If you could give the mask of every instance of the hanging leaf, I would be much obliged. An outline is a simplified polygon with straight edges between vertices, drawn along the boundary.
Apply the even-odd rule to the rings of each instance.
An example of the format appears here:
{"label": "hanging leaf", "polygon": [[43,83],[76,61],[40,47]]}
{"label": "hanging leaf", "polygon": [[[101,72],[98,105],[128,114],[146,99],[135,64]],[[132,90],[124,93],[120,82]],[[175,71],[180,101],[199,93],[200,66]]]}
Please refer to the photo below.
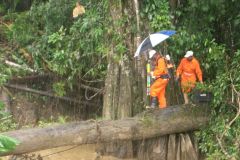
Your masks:
{"label": "hanging leaf", "polygon": [[85,12],[85,8],[78,2],[77,1],[76,6],[73,11],[73,18],[77,18],[78,16],[84,14]]}

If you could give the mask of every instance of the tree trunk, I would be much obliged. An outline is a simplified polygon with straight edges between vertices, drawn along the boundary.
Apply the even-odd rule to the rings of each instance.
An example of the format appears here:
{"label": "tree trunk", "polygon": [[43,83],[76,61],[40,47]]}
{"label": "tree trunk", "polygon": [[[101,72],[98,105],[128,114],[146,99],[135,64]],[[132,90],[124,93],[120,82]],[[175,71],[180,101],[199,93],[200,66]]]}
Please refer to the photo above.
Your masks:
{"label": "tree trunk", "polygon": [[[133,51],[135,50],[134,41],[134,35],[132,31],[132,24],[134,23],[134,19],[136,15],[134,11],[134,1],[110,0],[110,14],[112,18],[112,26],[114,33],[109,39],[112,39],[111,46],[111,51],[108,56],[109,60],[108,70],[106,79],[105,84],[105,90],[103,110],[103,117],[114,120],[117,119],[121,119],[125,117],[129,117],[133,116],[133,106],[136,102],[135,97],[140,95],[134,94],[140,91],[136,84],[137,79],[134,72]],[[102,146],[106,152],[106,154],[110,154],[117,157],[122,158],[129,158],[133,156],[132,147],[132,141],[127,142],[127,141],[122,142],[114,142],[109,145],[104,145]],[[126,49],[124,51],[118,50],[119,45]]]}
{"label": "tree trunk", "polygon": [[135,140],[139,140],[161,136],[174,133],[179,133],[198,129],[207,123],[209,118],[208,115],[210,109],[206,106],[199,106],[184,105],[180,106],[175,106],[169,107],[165,109],[159,109],[147,111],[142,113],[142,114],[132,118],[127,118],[120,120],[110,121],[112,120],[94,121],[85,121],[50,127],[21,130],[2,133],[3,134],[17,139],[20,143],[15,150],[9,153],[2,154],[2,155],[17,154],[21,154],[46,149],[63,146],[70,145],[75,145],[97,143],[103,143],[117,141]]}
{"label": "tree trunk", "polygon": [[169,0],[169,3],[171,10],[175,11],[175,10],[177,7],[179,2],[178,1],[180,0]]}
{"label": "tree trunk", "polygon": [[[105,81],[105,90],[103,110],[103,116],[107,119],[118,119],[123,117],[132,116],[132,112],[131,112],[133,100],[132,102],[132,80],[131,78],[132,74],[129,57],[128,58],[127,53],[124,53],[123,56],[115,49],[119,42],[113,40],[111,50],[108,56],[109,61],[106,80]],[[119,23],[123,17],[123,12],[124,8],[121,0],[110,0],[110,5],[111,7],[110,12],[112,19],[112,25],[114,32],[111,38],[113,39],[117,37],[122,39],[123,33],[123,28]]]}
{"label": "tree trunk", "polygon": [[[138,113],[144,108],[139,108],[139,106],[140,106],[147,102],[146,87],[146,62],[145,57],[139,56],[138,57],[134,59],[134,73],[135,81],[134,90],[133,88],[135,102],[133,105],[133,114]],[[140,44],[142,39],[141,35],[142,31],[141,27],[140,10],[140,1],[138,0],[134,0],[134,9],[131,10],[135,10],[135,14],[136,20],[134,22],[136,21],[137,22],[133,24],[133,26],[136,25],[136,30],[137,28],[134,44],[135,47],[132,52],[135,53],[137,48]]]}
{"label": "tree trunk", "polygon": [[137,157],[138,160],[198,160],[198,155],[195,147],[193,141],[188,133],[182,133],[178,134],[172,134],[159,137],[155,138],[149,139],[146,141],[140,141],[140,144],[137,146],[140,146],[138,150]]}
{"label": "tree trunk", "polygon": [[169,5],[173,16],[172,23],[173,25],[177,24],[177,20],[176,17],[177,17],[175,12],[178,7],[179,5],[180,7],[181,1],[182,0],[169,0]]}

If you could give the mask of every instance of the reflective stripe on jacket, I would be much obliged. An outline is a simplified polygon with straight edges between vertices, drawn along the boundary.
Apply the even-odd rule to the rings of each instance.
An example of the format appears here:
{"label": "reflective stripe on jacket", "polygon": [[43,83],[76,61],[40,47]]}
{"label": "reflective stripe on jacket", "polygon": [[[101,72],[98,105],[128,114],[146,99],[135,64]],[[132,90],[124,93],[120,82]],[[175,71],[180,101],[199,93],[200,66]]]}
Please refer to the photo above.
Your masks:
{"label": "reflective stripe on jacket", "polygon": [[180,63],[180,64],[177,69],[177,76],[180,76],[181,74],[182,81],[188,80],[192,81],[196,81],[196,79],[197,77],[200,82],[202,81],[202,73],[199,63],[196,58],[192,58],[194,59],[192,61],[188,61],[187,58],[183,58]]}

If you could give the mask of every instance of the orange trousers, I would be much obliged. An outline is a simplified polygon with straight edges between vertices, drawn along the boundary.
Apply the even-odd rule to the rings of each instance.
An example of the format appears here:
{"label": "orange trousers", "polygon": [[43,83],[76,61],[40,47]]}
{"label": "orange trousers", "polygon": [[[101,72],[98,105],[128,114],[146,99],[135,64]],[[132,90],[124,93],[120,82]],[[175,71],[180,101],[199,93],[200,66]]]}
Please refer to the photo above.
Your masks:
{"label": "orange trousers", "polygon": [[181,79],[181,86],[183,93],[187,93],[191,92],[191,90],[195,87],[196,81],[196,77],[195,76],[191,76],[187,77],[182,76]]}
{"label": "orange trousers", "polygon": [[158,79],[151,85],[150,92],[151,97],[158,97],[159,104],[159,108],[165,108],[167,106],[166,102],[165,93],[166,87],[168,83],[169,80],[167,79],[162,79],[160,78]]}

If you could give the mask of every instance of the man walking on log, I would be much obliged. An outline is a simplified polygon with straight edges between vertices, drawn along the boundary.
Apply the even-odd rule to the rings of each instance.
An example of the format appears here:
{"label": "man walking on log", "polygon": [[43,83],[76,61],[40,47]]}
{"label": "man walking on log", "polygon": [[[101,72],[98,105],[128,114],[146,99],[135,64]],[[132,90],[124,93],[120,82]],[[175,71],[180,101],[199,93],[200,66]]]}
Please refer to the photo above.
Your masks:
{"label": "man walking on log", "polygon": [[198,61],[193,55],[193,51],[187,51],[184,57],[181,61],[177,69],[176,81],[178,81],[180,76],[181,76],[181,86],[184,97],[185,104],[188,104],[189,102],[188,95],[195,86],[196,84],[196,82],[197,78],[199,82],[202,83],[203,83],[202,77],[202,73],[199,62]]}

